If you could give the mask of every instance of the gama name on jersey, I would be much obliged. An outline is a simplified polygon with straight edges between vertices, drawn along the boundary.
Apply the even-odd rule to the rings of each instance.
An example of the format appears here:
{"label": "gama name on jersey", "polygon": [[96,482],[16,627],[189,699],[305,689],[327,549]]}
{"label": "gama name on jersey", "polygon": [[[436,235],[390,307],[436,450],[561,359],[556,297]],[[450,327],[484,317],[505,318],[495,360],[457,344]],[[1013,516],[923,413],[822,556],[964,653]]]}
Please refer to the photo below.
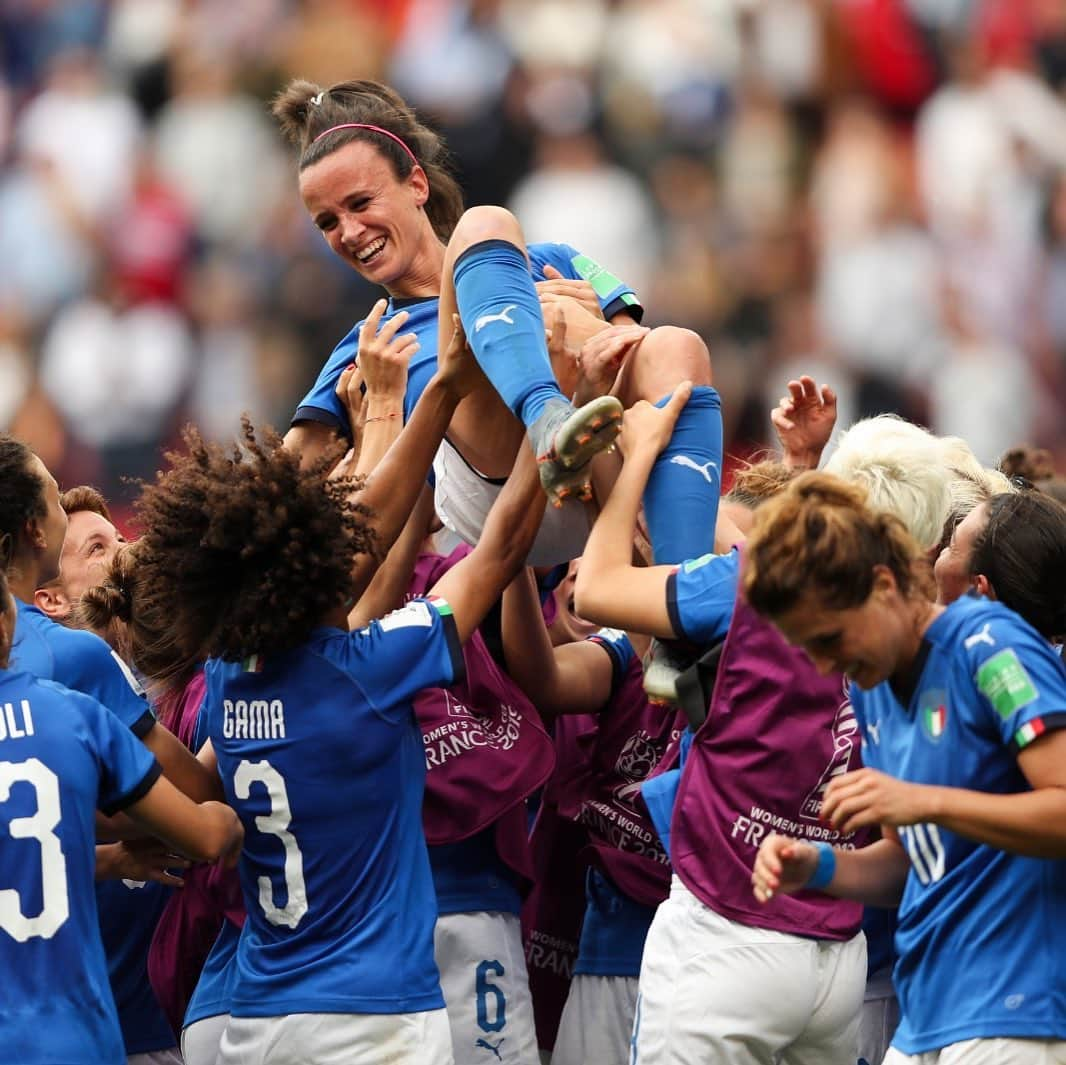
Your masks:
{"label": "gama name on jersey", "polygon": [[256,739],[263,740],[284,739],[286,735],[283,700],[277,699],[230,700],[226,698],[223,702],[223,736],[228,739]]}

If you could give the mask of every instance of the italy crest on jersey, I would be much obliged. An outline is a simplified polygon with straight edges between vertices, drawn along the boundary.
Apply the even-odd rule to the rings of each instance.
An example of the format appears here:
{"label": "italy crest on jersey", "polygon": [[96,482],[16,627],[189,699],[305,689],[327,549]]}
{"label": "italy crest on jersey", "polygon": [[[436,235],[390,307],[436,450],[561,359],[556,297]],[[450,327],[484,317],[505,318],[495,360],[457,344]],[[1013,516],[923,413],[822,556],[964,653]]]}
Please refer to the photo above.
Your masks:
{"label": "italy crest on jersey", "polygon": [[919,702],[919,716],[922,729],[926,736],[934,742],[938,742],[946,730],[947,722],[947,693],[942,689],[933,689],[922,693]]}

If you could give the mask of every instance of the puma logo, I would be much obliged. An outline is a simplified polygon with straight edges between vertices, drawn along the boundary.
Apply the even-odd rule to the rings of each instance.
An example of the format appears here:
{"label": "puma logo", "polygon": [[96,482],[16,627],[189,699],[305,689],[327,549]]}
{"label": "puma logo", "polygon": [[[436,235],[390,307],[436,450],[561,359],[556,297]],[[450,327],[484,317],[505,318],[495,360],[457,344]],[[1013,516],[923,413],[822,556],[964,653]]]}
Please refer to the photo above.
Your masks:
{"label": "puma logo", "polygon": [[479,1038],[474,1046],[489,1050],[495,1055],[498,1060],[502,1061],[502,1057],[499,1048],[506,1039],[502,1039],[495,1045],[493,1045],[483,1038]]}
{"label": "puma logo", "polygon": [[710,472],[710,467],[718,472],[718,464],[710,460],[702,465],[696,463],[686,455],[675,455],[669,460],[671,464],[675,464],[695,470],[701,474],[709,484],[715,483]]}
{"label": "puma logo", "polygon": [[964,645],[966,649],[971,649],[980,644],[984,643],[990,646],[995,646],[995,641],[991,636],[989,631],[991,623],[987,623],[980,632],[969,637],[964,640]]}
{"label": "puma logo", "polygon": [[474,332],[479,333],[483,327],[495,321],[502,321],[510,325],[514,324],[513,319],[508,315],[518,306],[515,304],[510,304],[497,314],[492,314],[484,315],[478,318],[475,323]]}

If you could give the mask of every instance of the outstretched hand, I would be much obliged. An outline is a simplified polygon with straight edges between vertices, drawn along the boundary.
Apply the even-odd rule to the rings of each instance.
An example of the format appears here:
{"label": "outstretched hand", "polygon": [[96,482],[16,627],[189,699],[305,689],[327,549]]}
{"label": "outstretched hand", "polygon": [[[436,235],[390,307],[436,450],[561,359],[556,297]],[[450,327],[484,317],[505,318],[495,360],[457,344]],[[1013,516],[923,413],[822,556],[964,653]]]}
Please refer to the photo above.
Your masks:
{"label": "outstretched hand", "polygon": [[788,382],[789,395],[782,397],[770,416],[782,448],[784,463],[789,466],[812,469],[817,468],[822,453],[831,436],[837,417],[837,396],[827,384],[819,389],[812,377],[805,375]]}
{"label": "outstretched hand", "polygon": [[617,442],[627,459],[639,453],[656,456],[663,450],[670,439],[678,417],[691,395],[693,386],[689,380],[678,385],[667,403],[662,407],[658,407],[645,400],[641,400],[625,411],[622,430]]}
{"label": "outstretched hand", "polygon": [[380,323],[388,304],[382,299],[377,302],[360,329],[358,362],[369,399],[377,397],[402,401],[406,389],[409,361],[421,349],[416,333],[399,333],[409,319],[408,311],[397,312],[383,327]]}
{"label": "outstretched hand", "polygon": [[778,894],[791,894],[803,889],[813,875],[818,862],[818,851],[811,843],[776,834],[772,834],[763,840],[757,854],[751,879],[755,896],[760,903],[765,903]]}

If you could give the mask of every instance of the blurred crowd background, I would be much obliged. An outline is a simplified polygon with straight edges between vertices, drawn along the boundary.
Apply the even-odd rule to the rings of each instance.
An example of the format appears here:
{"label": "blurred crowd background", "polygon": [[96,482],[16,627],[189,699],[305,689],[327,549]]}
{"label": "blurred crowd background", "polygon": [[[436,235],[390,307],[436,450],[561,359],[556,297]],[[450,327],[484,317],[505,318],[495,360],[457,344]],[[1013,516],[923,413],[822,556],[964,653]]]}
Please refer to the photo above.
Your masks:
{"label": "blurred crowd background", "polygon": [[470,203],[505,203],[519,215],[529,239],[568,241],[631,283],[643,297],[648,322],[687,325],[707,339],[724,403],[728,453],[743,457],[769,441],[768,413],[789,377],[805,371],[837,388],[843,421],[889,409],[968,440],[986,463],[1022,440],[1066,453],[1066,0],[0,0],[0,426],[29,441],[63,483],[93,482],[118,502],[133,495],[127,477],[150,476],[188,418],[216,437],[229,437],[242,410],[282,428],[327,355],[378,294],[330,254],[297,199],[294,161],[267,112],[271,95],[294,75],[326,85],[358,76],[391,82],[445,133]]}

